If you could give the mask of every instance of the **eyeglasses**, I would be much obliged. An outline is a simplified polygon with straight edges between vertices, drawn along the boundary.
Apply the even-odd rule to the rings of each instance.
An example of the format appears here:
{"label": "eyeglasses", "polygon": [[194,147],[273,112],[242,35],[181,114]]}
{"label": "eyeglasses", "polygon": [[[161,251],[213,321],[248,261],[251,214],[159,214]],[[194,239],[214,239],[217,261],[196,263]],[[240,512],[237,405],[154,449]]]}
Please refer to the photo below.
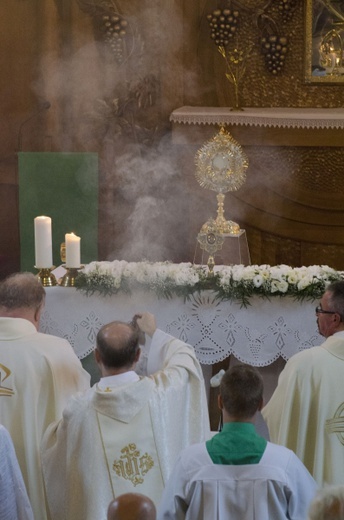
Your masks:
{"label": "eyeglasses", "polygon": [[315,309],[315,313],[318,314],[336,314],[336,312],[335,311],[331,311],[323,310],[319,304]]}

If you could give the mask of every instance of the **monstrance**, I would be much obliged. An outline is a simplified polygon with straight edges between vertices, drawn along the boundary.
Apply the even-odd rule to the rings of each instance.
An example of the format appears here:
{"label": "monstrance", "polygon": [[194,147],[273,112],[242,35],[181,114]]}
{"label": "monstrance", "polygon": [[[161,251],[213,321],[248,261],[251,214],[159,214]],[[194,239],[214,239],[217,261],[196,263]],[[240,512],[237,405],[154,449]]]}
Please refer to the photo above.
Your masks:
{"label": "monstrance", "polygon": [[246,179],[246,172],[248,165],[248,160],[239,143],[222,126],[220,131],[198,151],[195,158],[196,166],[196,171],[195,175],[197,180],[202,187],[217,192],[217,219],[209,218],[202,227],[196,238],[201,248],[209,253],[208,263],[209,271],[212,275],[215,262],[214,257],[215,253],[221,249],[226,237],[238,237],[244,232],[237,223],[231,220],[226,220],[224,216],[224,205],[225,193],[229,191],[236,191],[243,185]]}

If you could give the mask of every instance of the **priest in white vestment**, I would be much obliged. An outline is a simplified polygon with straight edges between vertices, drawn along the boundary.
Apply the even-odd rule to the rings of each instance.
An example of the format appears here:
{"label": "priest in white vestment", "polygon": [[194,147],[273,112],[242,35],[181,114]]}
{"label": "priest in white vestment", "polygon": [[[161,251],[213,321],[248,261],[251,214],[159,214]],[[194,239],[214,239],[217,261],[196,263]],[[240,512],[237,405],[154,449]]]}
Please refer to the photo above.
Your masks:
{"label": "priest in white vestment", "polygon": [[237,365],[230,368],[221,379],[219,404],[223,414],[223,430],[204,443],[198,443],[182,451],[166,486],[158,511],[157,520],[306,520],[309,506],[316,493],[317,485],[305,467],[292,451],[284,447],[273,444],[256,433],[254,425],[255,415],[261,408],[263,400],[263,382],[258,370],[247,365]]}
{"label": "priest in white vestment", "polygon": [[[95,353],[102,375],[100,382],[84,395],[72,398],[63,415],[63,420],[49,427],[43,440],[42,457],[47,494],[52,520],[105,520],[109,503],[116,497],[124,493],[136,492],[146,495],[158,505],[165,483],[182,448],[210,437],[208,411],[202,370],[192,347],[156,328],[154,316],[148,313],[137,316],[137,325],[120,322],[113,322],[103,327],[98,333]],[[139,329],[152,337],[147,364],[149,376],[139,377],[134,370],[140,354],[139,343]]]}
{"label": "priest in white vestment", "polygon": [[0,520],[34,520],[33,514],[25,486],[15,452],[11,438],[7,430],[0,424]]}
{"label": "priest in white vestment", "polygon": [[305,350],[290,358],[280,375],[277,388],[262,412],[267,423],[271,440],[292,449],[303,462],[320,486],[329,485],[344,485],[344,287],[344,281],[338,281],[328,286],[316,310],[319,332],[328,339],[320,346]]}
{"label": "priest in white vestment", "polygon": [[70,344],[64,339],[38,332],[39,320],[44,305],[45,291],[38,279],[31,273],[17,273],[0,282],[0,420],[11,436],[34,514],[35,520],[47,520],[44,488],[40,457],[40,445],[43,435],[49,424],[61,418],[63,410],[71,396],[78,391],[84,391],[89,388],[90,376],[82,367]]}

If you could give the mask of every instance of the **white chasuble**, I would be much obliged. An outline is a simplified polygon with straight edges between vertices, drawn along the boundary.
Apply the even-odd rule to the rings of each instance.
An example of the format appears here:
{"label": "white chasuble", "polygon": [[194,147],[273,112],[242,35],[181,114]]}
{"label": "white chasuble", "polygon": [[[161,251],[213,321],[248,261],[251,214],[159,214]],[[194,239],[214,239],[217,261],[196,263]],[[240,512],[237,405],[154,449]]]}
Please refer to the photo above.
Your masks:
{"label": "white chasuble", "polygon": [[152,427],[148,403],[131,421],[130,435],[128,435],[128,427],[127,423],[116,420],[97,411],[97,417],[103,448],[114,496],[129,492],[134,492],[148,495],[158,504],[163,490],[163,482],[159,459],[154,439],[154,433]]}
{"label": "white chasuble", "polygon": [[135,492],[148,495],[158,507],[165,483],[182,448],[210,437],[209,420],[202,370],[195,355],[193,348],[158,330],[154,334],[147,365],[151,375],[130,380],[129,376],[119,378],[120,384],[103,381],[84,394],[74,395],[63,414],[63,420],[48,427],[42,443],[42,460],[50,511],[52,520],[106,520],[108,506],[113,497],[128,492]]}
{"label": "white chasuble", "polygon": [[343,434],[344,414],[344,339],[340,332],[326,339],[322,346],[307,349],[291,357],[279,377],[278,385],[270,400],[262,411],[263,416],[267,423],[271,440],[276,443],[283,445],[294,451],[304,464],[317,482],[319,486],[332,485],[344,485],[344,438]]}

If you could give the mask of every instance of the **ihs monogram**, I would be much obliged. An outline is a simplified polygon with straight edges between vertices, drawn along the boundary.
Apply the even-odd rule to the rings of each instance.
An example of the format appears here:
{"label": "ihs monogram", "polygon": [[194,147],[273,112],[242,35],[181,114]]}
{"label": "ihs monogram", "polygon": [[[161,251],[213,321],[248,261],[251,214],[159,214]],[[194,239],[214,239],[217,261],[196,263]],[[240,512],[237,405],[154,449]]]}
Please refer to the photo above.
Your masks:
{"label": "ihs monogram", "polygon": [[154,462],[151,456],[146,453],[143,455],[140,454],[140,450],[137,449],[136,444],[132,443],[120,450],[122,454],[119,460],[115,460],[113,464],[113,469],[117,475],[131,481],[134,486],[144,483],[144,475],[154,466]]}

